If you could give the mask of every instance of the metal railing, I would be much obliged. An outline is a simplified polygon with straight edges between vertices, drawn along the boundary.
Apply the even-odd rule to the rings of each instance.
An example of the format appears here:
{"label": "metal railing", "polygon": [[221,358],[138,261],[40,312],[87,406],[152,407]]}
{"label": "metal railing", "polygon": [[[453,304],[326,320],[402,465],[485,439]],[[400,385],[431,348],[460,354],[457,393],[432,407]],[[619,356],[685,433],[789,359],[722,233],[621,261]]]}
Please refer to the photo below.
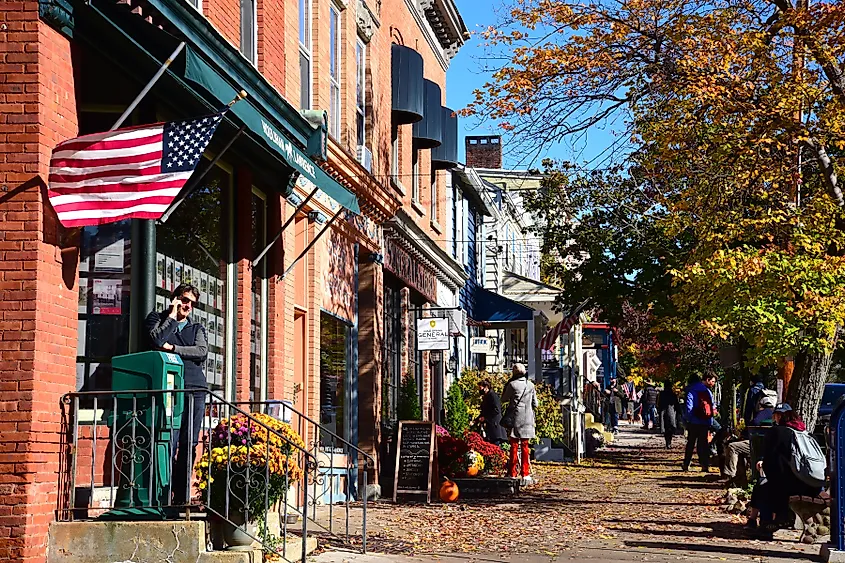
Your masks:
{"label": "metal railing", "polygon": [[592,414],[597,422],[603,422],[602,401],[602,392],[596,387],[589,382],[584,385],[583,402],[586,411]]}
{"label": "metal railing", "polygon": [[[369,477],[376,468],[375,459],[369,454],[298,410],[287,401],[236,401],[234,404],[253,411],[271,415],[287,422],[305,441],[305,448],[317,462],[316,472],[310,486],[302,483],[302,490],[297,492],[304,500],[302,516],[311,520],[313,524],[334,537],[342,537],[348,544],[352,538],[360,536],[362,552],[366,553],[367,543],[367,510],[369,491]],[[360,505],[360,521],[353,521],[354,511]]]}
{"label": "metal railing", "polygon": [[[290,430],[270,417],[262,417],[228,401],[206,389],[75,392],[66,394],[61,401],[63,430],[62,435],[57,519],[61,521],[80,520],[138,520],[207,517],[210,543],[214,549],[235,545],[250,546],[257,542],[264,551],[277,554],[287,560],[305,561],[310,517],[290,518],[292,514],[306,515],[308,504],[305,492],[319,481],[319,460]],[[298,553],[288,553],[288,538],[301,537]]]}

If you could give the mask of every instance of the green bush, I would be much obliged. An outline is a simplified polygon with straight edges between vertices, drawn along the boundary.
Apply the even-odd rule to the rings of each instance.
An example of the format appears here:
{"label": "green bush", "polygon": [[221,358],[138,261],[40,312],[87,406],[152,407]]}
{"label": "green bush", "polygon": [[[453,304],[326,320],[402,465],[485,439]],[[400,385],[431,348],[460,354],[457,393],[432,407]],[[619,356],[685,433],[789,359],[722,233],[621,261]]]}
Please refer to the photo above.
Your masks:
{"label": "green bush", "polygon": [[444,425],[451,435],[458,437],[462,436],[468,431],[470,423],[470,417],[464,397],[464,392],[458,385],[454,384],[449,387],[446,399],[446,415]]}
{"label": "green bush", "polygon": [[418,390],[414,376],[408,375],[403,379],[399,395],[398,414],[399,420],[422,420],[422,415]]}
{"label": "green bush", "polygon": [[[551,387],[543,383],[534,382],[538,401],[538,407],[535,411],[537,438],[549,438],[555,441],[563,440],[563,417],[560,402],[554,395]],[[501,397],[502,392],[511,375],[507,373],[489,373],[477,370],[464,370],[459,378],[453,386],[459,386],[463,393],[470,420],[474,420],[480,413],[481,396],[478,391],[478,383],[485,379],[489,379],[495,392]]]}

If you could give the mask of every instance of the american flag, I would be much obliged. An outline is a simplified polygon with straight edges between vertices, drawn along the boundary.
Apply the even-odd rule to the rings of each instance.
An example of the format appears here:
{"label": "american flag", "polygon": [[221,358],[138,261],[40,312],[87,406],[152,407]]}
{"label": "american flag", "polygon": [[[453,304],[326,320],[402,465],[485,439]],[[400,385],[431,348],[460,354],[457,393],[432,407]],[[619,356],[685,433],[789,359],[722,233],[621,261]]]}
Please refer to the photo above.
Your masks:
{"label": "american flag", "polygon": [[96,225],[133,218],[157,219],[165,212],[194,171],[223,116],[223,112],[190,120],[146,125],[87,135],[64,141],[55,147],[50,163],[48,195],[61,223],[66,227],[74,227]]}

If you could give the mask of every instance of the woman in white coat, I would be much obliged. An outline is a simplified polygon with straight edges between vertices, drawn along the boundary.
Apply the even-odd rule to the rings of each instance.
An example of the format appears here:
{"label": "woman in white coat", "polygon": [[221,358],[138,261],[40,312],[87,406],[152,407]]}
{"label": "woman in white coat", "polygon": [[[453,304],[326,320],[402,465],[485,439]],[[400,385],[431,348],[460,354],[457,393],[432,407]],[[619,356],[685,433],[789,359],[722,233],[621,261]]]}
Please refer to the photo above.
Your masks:
{"label": "woman in white coat", "polygon": [[513,376],[505,386],[501,399],[502,403],[509,403],[504,411],[506,415],[511,408],[515,408],[515,417],[513,421],[513,425],[509,430],[510,453],[509,474],[512,478],[522,478],[524,483],[530,483],[532,480],[530,476],[530,463],[529,440],[535,438],[535,410],[538,405],[535,386],[527,377],[525,364],[517,363],[513,365]]}

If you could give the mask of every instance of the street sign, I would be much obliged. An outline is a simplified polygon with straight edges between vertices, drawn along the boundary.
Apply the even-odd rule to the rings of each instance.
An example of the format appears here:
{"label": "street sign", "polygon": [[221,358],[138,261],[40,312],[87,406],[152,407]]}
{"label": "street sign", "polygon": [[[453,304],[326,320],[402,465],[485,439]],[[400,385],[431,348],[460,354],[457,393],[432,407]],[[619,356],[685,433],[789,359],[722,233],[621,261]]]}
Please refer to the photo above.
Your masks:
{"label": "street sign", "polygon": [[450,350],[450,339],[448,318],[426,318],[417,320],[417,334],[418,350],[422,351],[429,350]]}

